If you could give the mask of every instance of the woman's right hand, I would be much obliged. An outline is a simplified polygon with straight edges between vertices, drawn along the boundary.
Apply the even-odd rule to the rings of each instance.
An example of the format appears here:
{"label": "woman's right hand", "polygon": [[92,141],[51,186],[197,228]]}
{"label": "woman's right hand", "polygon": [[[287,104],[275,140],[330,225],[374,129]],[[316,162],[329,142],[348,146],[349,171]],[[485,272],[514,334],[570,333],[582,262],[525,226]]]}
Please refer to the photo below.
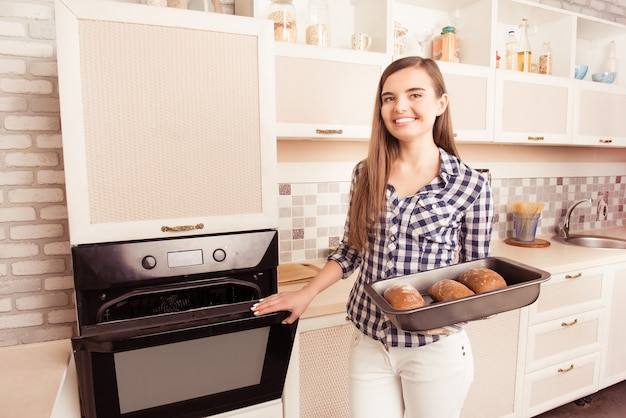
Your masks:
{"label": "woman's right hand", "polygon": [[255,316],[263,315],[279,311],[289,311],[290,315],[283,320],[283,323],[290,324],[296,321],[306,309],[315,296],[314,292],[308,292],[306,287],[298,291],[280,292],[259,300],[259,302],[250,307]]}
{"label": "woman's right hand", "polygon": [[280,311],[289,311],[290,315],[282,322],[289,325],[297,320],[307,308],[315,296],[342,278],[343,273],[340,265],[334,261],[329,261],[314,278],[301,289],[297,291],[281,292],[274,294],[262,299],[251,307],[252,312],[257,316]]}

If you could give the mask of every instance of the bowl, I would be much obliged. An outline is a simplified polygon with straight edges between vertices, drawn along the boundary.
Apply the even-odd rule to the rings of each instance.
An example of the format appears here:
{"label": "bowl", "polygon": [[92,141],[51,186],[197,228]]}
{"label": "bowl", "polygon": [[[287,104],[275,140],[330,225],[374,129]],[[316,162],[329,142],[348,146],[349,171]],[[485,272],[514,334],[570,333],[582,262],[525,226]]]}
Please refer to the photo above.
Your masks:
{"label": "bowl", "polygon": [[576,79],[581,80],[586,76],[588,69],[588,65],[576,65],[575,68],[575,74],[574,74]]}
{"label": "bowl", "polygon": [[598,72],[600,73],[596,73],[592,74],[592,80],[595,82],[599,82],[606,83],[610,84],[613,83],[616,77],[616,72]]}

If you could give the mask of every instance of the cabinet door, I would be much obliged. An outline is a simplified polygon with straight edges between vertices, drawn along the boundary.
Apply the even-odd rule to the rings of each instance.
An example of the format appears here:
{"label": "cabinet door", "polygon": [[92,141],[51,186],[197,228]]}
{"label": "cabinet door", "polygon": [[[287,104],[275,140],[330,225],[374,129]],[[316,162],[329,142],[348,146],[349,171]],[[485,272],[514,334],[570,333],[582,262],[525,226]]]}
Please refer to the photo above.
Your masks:
{"label": "cabinet door", "polygon": [[526,376],[524,387],[524,408],[522,417],[532,417],[549,410],[588,395],[597,391],[598,387],[600,366],[600,351],[585,356],[566,360],[547,368]]}
{"label": "cabinet door", "polygon": [[623,114],[626,107],[626,88],[615,85],[606,85],[598,83],[592,83],[585,81],[577,81],[575,93],[575,113],[574,122],[575,126],[574,139],[574,144],[621,147],[626,146],[626,119]]}
{"label": "cabinet door", "polygon": [[222,15],[125,3],[67,0],[56,5],[59,84],[66,183],[71,243],[76,244],[272,228],[278,225],[276,166],[273,39],[270,22]]}
{"label": "cabinet door", "polygon": [[622,266],[614,272],[612,283],[612,296],[610,314],[608,337],[608,342],[606,347],[603,377],[601,384],[603,388],[619,382],[626,379],[626,329],[623,324],[626,319],[626,266]]}
{"label": "cabinet door", "polygon": [[389,57],[383,54],[367,53],[348,50],[329,50],[325,51],[318,47],[295,46],[285,44],[277,45],[276,68],[276,98],[277,136],[282,139],[369,139],[377,85],[382,71],[388,63]]}
{"label": "cabinet door", "polygon": [[471,342],[474,359],[475,376],[464,404],[461,416],[463,418],[478,418],[512,416],[514,412],[518,341],[520,321],[520,309],[502,313],[487,319],[470,322],[466,328]]}
{"label": "cabinet door", "polygon": [[487,67],[482,67],[444,63],[438,63],[443,73],[450,100],[450,107],[455,137],[458,142],[493,142],[493,109],[494,77],[493,70]]}
{"label": "cabinet door", "polygon": [[495,130],[495,142],[501,142],[531,144],[566,144],[571,143],[572,139],[573,80],[564,78],[535,74],[525,74],[512,71],[496,71]]}

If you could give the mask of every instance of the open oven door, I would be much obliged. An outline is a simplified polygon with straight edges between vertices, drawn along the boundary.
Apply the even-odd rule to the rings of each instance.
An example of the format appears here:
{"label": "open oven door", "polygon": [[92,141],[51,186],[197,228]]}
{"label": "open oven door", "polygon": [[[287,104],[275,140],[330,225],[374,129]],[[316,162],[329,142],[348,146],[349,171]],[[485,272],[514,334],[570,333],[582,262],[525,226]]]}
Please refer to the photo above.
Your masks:
{"label": "open oven door", "polygon": [[287,315],[285,311],[256,318],[249,309],[250,303],[246,303],[246,308],[241,313],[186,321],[182,323],[147,327],[135,326],[90,332],[72,339],[75,359],[77,366],[82,410],[86,418],[101,417],[148,418],[205,417],[281,398],[297,324],[286,325],[281,322]]}

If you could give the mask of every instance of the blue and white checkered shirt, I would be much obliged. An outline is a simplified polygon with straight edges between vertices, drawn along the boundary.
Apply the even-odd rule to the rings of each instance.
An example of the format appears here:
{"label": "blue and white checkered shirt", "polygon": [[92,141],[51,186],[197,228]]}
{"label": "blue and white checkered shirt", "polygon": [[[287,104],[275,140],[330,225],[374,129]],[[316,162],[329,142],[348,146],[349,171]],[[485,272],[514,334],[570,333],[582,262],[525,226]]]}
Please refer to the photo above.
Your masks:
{"label": "blue and white checkered shirt", "polygon": [[[441,335],[428,335],[398,330],[372,301],[364,290],[365,283],[416,273],[488,256],[493,214],[493,204],[490,188],[484,177],[445,151],[440,149],[441,168],[439,176],[415,194],[403,199],[399,198],[393,186],[389,184],[386,191],[387,209],[386,216],[378,230],[369,236],[369,251],[361,256],[345,244],[350,224],[349,216],[346,220],[343,243],[328,259],[337,261],[341,265],[345,279],[356,269],[360,268],[355,284],[351,291],[347,305],[347,312],[354,324],[364,333],[390,347],[409,347],[425,345],[439,340]],[[363,163],[359,162],[353,172],[351,190],[352,194]]]}

